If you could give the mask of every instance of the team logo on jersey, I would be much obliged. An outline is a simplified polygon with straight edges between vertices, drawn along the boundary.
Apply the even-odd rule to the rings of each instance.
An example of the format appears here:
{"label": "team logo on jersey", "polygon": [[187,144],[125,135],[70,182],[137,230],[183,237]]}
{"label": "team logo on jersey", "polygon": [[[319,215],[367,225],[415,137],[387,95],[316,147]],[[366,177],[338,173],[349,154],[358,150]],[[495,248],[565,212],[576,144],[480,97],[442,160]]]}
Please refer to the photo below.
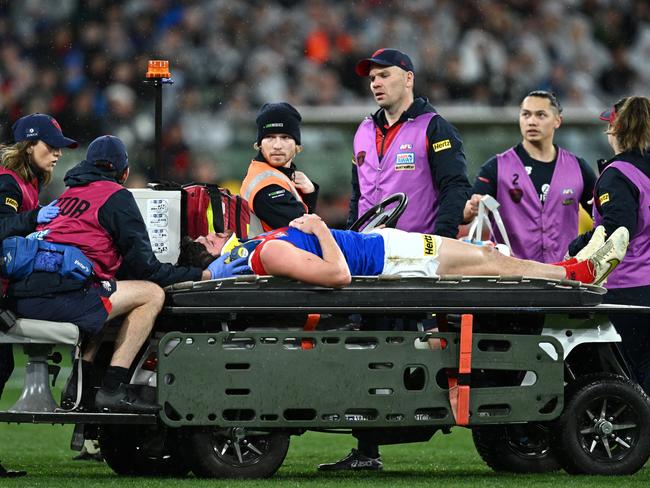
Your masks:
{"label": "team logo on jersey", "polygon": [[411,170],[415,170],[415,154],[410,152],[411,153],[398,153],[396,157],[395,166],[395,171]]}
{"label": "team logo on jersey", "polygon": [[514,189],[509,189],[509,194],[511,198],[514,203],[519,203],[522,199],[523,195],[523,191],[519,188],[512,188]]}
{"label": "team logo on jersey", "polygon": [[10,206],[15,209],[14,210],[18,211],[18,204],[16,200],[12,198],[8,197],[6,197],[4,203],[9,206]]}
{"label": "team logo on jersey", "polygon": [[364,163],[365,161],[366,151],[360,151],[356,156],[353,161],[358,167],[361,167]]}
{"label": "team logo on jersey", "polygon": [[435,256],[437,253],[436,243],[433,235],[423,234],[424,248],[424,256]]}
{"label": "team logo on jersey", "polygon": [[599,196],[599,201],[600,205],[602,205],[610,201],[610,198],[609,193],[605,193]]}
{"label": "team logo on jersey", "polygon": [[562,203],[563,206],[570,206],[574,204],[575,202],[576,201],[572,198],[567,198],[563,200]]}
{"label": "team logo on jersey", "polygon": [[564,188],[562,192],[563,195],[572,195],[574,194],[574,190],[571,188]]}
{"label": "team logo on jersey", "polygon": [[444,139],[446,140],[439,141],[432,144],[432,149],[433,147],[434,152],[439,152],[443,150],[451,149],[452,145],[449,139]]}
{"label": "team logo on jersey", "polygon": [[401,151],[407,150],[411,150],[412,148],[412,144],[407,144],[409,143],[400,145],[399,150],[403,150]]}

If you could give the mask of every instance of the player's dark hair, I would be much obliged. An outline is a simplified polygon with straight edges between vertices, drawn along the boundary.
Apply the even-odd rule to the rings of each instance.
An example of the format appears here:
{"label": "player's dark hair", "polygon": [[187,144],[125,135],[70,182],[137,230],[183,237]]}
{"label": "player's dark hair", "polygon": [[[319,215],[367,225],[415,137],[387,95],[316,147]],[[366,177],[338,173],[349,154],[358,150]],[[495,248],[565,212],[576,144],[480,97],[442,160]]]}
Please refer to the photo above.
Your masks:
{"label": "player's dark hair", "polygon": [[525,98],[529,97],[533,97],[544,98],[549,100],[551,106],[557,111],[558,115],[562,114],[563,109],[556,95],[552,92],[547,91],[543,90],[535,90],[530,92],[522,99],[522,103]]}
{"label": "player's dark hair", "polygon": [[191,266],[198,267],[205,270],[211,262],[212,263],[216,258],[209,253],[203,244],[197,242],[187,236],[184,236],[181,241],[180,252],[178,259],[177,264],[181,266]]}
{"label": "player's dark hair", "polygon": [[[616,116],[613,125],[612,130],[622,151],[636,150],[642,153],[646,152],[650,146],[650,101],[648,98],[639,96],[632,96],[621,100],[615,104]],[[616,105],[620,103],[620,107]]]}

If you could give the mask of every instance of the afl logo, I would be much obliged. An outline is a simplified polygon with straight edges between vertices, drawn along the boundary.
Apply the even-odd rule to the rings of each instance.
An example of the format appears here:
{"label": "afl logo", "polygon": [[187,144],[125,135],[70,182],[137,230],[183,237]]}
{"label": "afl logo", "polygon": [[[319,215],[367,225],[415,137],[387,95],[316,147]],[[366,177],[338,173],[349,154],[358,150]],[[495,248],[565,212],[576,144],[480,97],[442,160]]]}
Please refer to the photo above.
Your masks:
{"label": "afl logo", "polygon": [[356,155],[355,160],[355,161],[358,167],[362,166],[363,165],[365,161],[366,151],[361,151]]}

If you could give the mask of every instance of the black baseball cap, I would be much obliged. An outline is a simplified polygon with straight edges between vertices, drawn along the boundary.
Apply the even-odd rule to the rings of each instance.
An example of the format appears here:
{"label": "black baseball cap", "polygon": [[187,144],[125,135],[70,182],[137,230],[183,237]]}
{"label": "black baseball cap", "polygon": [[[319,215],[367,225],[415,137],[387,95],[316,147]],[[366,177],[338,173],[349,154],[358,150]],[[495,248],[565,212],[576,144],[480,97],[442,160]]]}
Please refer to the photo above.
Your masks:
{"label": "black baseball cap", "polygon": [[408,72],[409,71],[414,72],[414,67],[412,62],[408,55],[398,50],[390,48],[383,48],[374,52],[371,57],[360,60],[355,67],[356,74],[363,77],[368,76],[372,64],[383,66],[396,66]]}
{"label": "black baseball cap", "polygon": [[15,143],[27,140],[31,140],[35,141],[42,140],[50,146],[56,148],[75,148],[79,146],[76,140],[65,137],[59,124],[54,118],[46,114],[36,113],[22,117],[17,120],[12,126]]}
{"label": "black baseball cap", "polygon": [[105,135],[97,138],[90,143],[87,150],[86,161],[93,163],[100,161],[105,161],[110,163],[117,172],[123,172],[128,166],[128,154],[125,146],[121,139],[115,136],[109,135]]}

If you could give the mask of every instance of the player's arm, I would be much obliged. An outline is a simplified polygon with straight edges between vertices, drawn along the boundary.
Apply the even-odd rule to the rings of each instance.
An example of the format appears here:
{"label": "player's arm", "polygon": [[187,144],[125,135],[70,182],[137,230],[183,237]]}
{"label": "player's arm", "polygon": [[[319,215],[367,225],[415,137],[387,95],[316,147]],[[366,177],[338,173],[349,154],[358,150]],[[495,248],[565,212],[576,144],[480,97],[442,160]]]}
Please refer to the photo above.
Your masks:
{"label": "player's arm", "polygon": [[260,258],[265,271],[272,275],[288,277],[310,284],[333,287],[340,287],[349,284],[351,280],[350,272],[344,256],[326,225],[315,214],[309,214],[294,220],[290,225],[304,232],[314,234],[318,239],[322,250],[323,258],[300,249],[285,241],[276,240],[267,242],[261,250]]}

